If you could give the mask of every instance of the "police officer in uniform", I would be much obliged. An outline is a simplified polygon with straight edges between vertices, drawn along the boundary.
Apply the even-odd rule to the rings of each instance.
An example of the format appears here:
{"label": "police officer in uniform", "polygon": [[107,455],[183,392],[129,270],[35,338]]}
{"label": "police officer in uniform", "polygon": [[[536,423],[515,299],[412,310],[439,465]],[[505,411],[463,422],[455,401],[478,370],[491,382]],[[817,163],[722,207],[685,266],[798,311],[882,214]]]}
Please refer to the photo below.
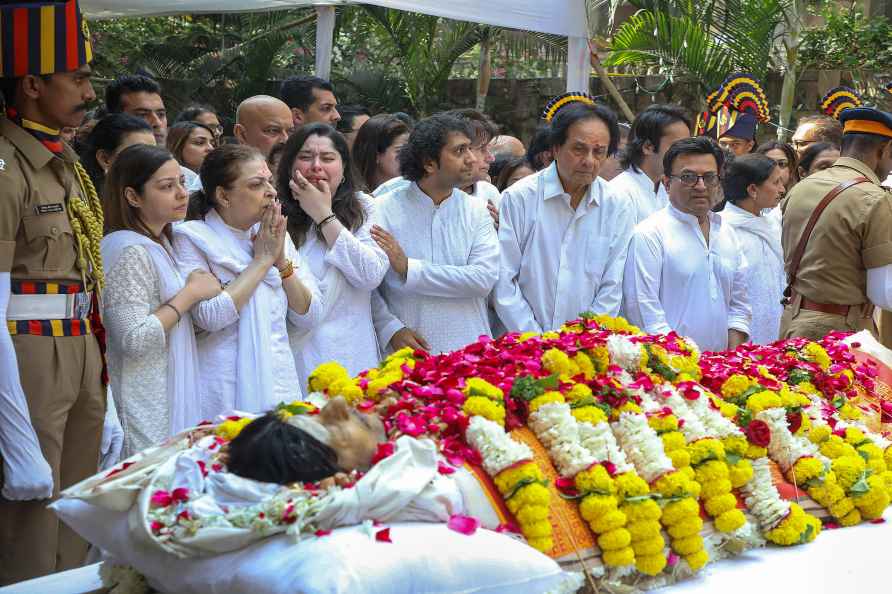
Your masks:
{"label": "police officer in uniform", "polygon": [[892,310],[892,193],[879,185],[892,169],[892,115],[872,108],[857,107],[843,110],[839,117],[844,129],[841,156],[830,168],[812,175],[793,187],[787,200],[783,216],[782,239],[788,283],[781,326],[781,338],[800,336],[818,340],[831,331],[876,330],[873,321],[874,306]]}
{"label": "police officer in uniform", "polygon": [[87,545],[46,507],[49,497],[96,472],[107,403],[101,378],[103,363],[98,337],[97,296],[103,280],[99,245],[102,235],[102,213],[98,196],[72,149],[59,138],[62,127],[78,127],[95,95],[90,81],[92,52],[88,30],[75,0],[56,2],[13,2],[0,4],[0,83],[5,101],[5,117],[0,117],[0,454],[2,458],[2,489],[0,493],[0,586],[81,565]]}

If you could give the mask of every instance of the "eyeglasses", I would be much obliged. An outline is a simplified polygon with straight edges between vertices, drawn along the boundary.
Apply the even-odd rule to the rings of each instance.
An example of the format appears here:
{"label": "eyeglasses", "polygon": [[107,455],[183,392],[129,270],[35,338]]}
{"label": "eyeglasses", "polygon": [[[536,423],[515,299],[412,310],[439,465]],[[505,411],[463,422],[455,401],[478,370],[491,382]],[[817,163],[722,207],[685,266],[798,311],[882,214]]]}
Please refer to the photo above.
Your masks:
{"label": "eyeglasses", "polygon": [[789,161],[786,159],[776,159],[775,162],[778,167],[782,169],[785,169],[789,167]]}
{"label": "eyeglasses", "polygon": [[680,175],[670,175],[667,177],[680,180],[684,186],[692,188],[696,186],[699,180],[702,180],[705,186],[710,187],[715,187],[720,183],[721,177],[715,173],[711,172],[708,172],[702,175],[698,175],[693,173],[684,173]]}
{"label": "eyeglasses", "polygon": [[809,140],[797,140],[793,139],[791,142],[796,149],[802,149],[806,148],[812,144],[813,144],[817,141]]}

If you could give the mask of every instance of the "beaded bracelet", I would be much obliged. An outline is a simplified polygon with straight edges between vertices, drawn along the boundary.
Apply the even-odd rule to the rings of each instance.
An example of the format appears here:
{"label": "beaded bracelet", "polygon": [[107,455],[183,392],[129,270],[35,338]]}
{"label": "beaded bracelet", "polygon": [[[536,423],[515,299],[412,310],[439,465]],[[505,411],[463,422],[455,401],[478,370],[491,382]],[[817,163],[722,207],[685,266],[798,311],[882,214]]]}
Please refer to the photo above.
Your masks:
{"label": "beaded bracelet", "polygon": [[280,276],[281,280],[285,280],[294,274],[294,268],[292,260],[289,259],[284,266],[280,269],[278,269]]}
{"label": "beaded bracelet", "polygon": [[318,223],[317,226],[320,229],[326,225],[328,223],[337,218],[335,214],[331,214]]}

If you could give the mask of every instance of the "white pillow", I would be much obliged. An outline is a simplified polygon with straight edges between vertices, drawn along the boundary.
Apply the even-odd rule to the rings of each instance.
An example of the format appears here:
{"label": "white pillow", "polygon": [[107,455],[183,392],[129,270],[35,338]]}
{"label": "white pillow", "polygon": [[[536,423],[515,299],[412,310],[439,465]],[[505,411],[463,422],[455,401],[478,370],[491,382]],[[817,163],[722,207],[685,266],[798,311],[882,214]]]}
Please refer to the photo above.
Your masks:
{"label": "white pillow", "polygon": [[582,584],[580,575],[563,572],[556,562],[528,546],[503,534],[481,529],[469,536],[452,531],[445,524],[423,523],[389,524],[392,543],[376,542],[361,525],[338,529],[326,536],[307,538],[296,544],[292,536],[279,535],[234,552],[206,558],[181,559],[132,540],[127,522],[128,512],[115,512],[75,499],[63,498],[52,505],[59,517],[87,540],[111,554],[116,562],[132,566],[148,578],[150,585],[161,591],[182,594],[348,594],[386,594],[409,593],[440,594],[472,593],[477,594],[540,594],[544,592],[574,592]]}

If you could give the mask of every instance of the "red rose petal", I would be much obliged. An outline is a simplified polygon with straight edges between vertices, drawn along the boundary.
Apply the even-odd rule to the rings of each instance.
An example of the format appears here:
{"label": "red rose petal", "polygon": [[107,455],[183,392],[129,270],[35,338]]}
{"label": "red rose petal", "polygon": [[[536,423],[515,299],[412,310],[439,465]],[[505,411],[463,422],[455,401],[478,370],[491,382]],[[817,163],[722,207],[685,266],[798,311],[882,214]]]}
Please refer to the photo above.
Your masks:
{"label": "red rose petal", "polygon": [[375,533],[375,538],[377,542],[381,542],[392,543],[390,532],[390,528],[386,528],[379,531]]}
{"label": "red rose petal", "polygon": [[332,531],[330,530],[325,530],[319,529],[314,532],[315,536],[320,537],[322,537],[330,535]]}
{"label": "red rose petal", "polygon": [[448,528],[461,534],[470,535],[474,534],[480,526],[480,520],[475,517],[456,514],[451,516],[447,524]]}

